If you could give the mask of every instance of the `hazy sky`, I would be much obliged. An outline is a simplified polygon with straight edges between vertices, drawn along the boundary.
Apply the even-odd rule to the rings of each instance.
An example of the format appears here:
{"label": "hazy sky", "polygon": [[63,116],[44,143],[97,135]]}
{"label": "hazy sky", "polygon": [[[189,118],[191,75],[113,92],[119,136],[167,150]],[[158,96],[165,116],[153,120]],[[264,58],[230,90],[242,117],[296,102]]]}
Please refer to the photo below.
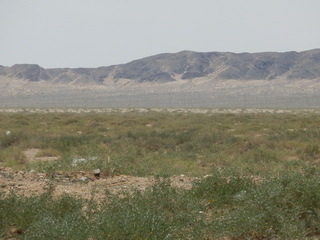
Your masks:
{"label": "hazy sky", "polygon": [[217,51],[239,52],[292,51],[302,51],[316,48],[320,48],[320,0],[0,0],[0,65],[9,66],[18,63],[34,63],[46,68],[65,67],[96,67],[124,63],[137,59],[161,53],[169,53],[187,50],[206,52]]}

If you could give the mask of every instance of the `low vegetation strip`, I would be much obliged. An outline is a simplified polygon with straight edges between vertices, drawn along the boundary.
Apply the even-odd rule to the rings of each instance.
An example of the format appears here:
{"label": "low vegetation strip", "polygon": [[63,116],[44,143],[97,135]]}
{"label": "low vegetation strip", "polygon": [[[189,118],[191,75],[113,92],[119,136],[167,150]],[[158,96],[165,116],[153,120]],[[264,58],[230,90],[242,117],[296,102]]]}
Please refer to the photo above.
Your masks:
{"label": "low vegetation strip", "polygon": [[26,197],[13,193],[6,195],[0,194],[0,238],[33,239],[304,239],[308,237],[313,240],[319,232],[319,210],[320,194],[318,190],[320,178],[313,170],[307,169],[301,173],[295,173],[284,171],[280,177],[268,177],[258,183],[254,182],[235,173],[228,172],[224,173],[215,172],[209,177],[195,181],[190,190],[174,188],[167,179],[157,178],[153,184],[143,191],[137,190],[129,193],[124,191],[119,194],[110,194],[107,190],[105,194],[107,200],[99,203],[90,199],[79,198],[66,194],[53,198],[54,185],[50,185],[46,191],[40,195]]}
{"label": "low vegetation strip", "polygon": [[[27,171],[34,170],[38,172],[53,173],[57,171],[67,172],[86,171],[101,169],[101,174],[110,175],[117,175],[121,174],[139,176],[155,175],[168,176],[176,175],[201,176],[209,174],[212,168],[223,168],[227,166],[237,169],[248,175],[258,175],[264,173],[275,173],[283,168],[297,169],[309,164],[317,165],[320,158],[320,149],[318,141],[320,135],[319,114],[310,112],[279,113],[204,113],[138,112],[91,113],[0,113],[0,129],[4,130],[0,137],[0,164],[5,167],[23,168]],[[29,159],[27,152],[32,149],[38,149],[37,155],[33,159]],[[75,159],[87,159],[87,161],[74,164]],[[54,161],[33,161],[39,159],[57,159]],[[10,130],[10,135],[5,134]]]}
{"label": "low vegetation strip", "polygon": [[[194,239],[312,239],[319,237],[320,196],[319,189],[320,136],[319,113],[311,111],[277,112],[239,112],[235,113],[147,111],[111,112],[83,112],[79,113],[61,112],[42,113],[25,111],[16,113],[0,112],[0,165],[1,169],[0,208],[0,239],[14,238],[19,239]],[[29,187],[22,182],[29,180],[38,186],[38,191],[23,193]],[[84,196],[65,189],[65,185],[78,188],[78,192],[91,193]],[[139,179],[154,179],[140,186]]]}

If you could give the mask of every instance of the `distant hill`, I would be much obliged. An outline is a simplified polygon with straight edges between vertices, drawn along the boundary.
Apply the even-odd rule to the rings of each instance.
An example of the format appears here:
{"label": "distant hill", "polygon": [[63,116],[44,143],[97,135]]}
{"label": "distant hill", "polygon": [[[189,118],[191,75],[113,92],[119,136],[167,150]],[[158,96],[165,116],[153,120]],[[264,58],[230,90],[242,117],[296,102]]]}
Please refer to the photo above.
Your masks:
{"label": "distant hill", "polygon": [[125,64],[93,68],[67,68],[45,69],[35,64],[17,64],[10,67],[0,66],[0,107],[13,106],[88,106],[117,106],[122,107],[155,106],[160,107],[171,106],[222,107],[251,106],[254,101],[256,106],[273,107],[279,106],[302,107],[320,107],[320,49],[299,52],[286,52],[282,53],[272,52],[257,53],[201,52],[184,51],[177,53],[165,53],[133,61]]}
{"label": "distant hill", "polygon": [[115,80],[124,79],[133,80],[137,82],[164,82],[188,79],[200,78],[217,79],[250,80],[271,80],[279,78],[286,79],[313,79],[320,78],[320,49],[316,49],[302,52],[292,52],[278,53],[274,52],[256,53],[234,53],[212,52],[205,53],[186,51],[169,54],[161,54],[133,61],[126,64],[95,68],[74,68],[46,69],[34,64],[18,64],[11,67],[6,67],[0,66],[0,76],[4,76],[10,78],[23,79],[31,82],[35,82],[43,80],[54,83],[71,83],[78,84],[93,83],[103,85],[105,80]]}

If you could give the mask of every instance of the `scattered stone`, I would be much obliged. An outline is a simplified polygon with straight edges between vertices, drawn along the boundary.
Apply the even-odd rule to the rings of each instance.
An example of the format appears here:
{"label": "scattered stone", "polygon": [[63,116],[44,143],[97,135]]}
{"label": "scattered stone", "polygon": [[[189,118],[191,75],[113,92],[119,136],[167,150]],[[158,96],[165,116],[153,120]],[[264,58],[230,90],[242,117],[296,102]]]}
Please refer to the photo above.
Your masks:
{"label": "scattered stone", "polygon": [[243,190],[241,191],[233,197],[236,199],[237,200],[243,200],[245,198],[246,192],[247,191]]}
{"label": "scattered stone", "polygon": [[100,177],[100,169],[96,169],[92,171],[94,172],[93,173],[95,177]]}
{"label": "scattered stone", "polygon": [[85,163],[88,161],[84,158],[79,158],[81,159],[73,159],[72,164],[73,167],[75,167],[80,163]]}
{"label": "scattered stone", "polygon": [[206,175],[203,177],[204,179],[213,177],[213,175]]}
{"label": "scattered stone", "polygon": [[128,178],[126,176],[122,176],[120,180],[120,182],[126,182]]}
{"label": "scattered stone", "polygon": [[[13,191],[20,195],[24,194],[27,196],[34,194],[42,194],[52,182],[55,186],[55,189],[53,193],[54,196],[58,196],[62,194],[65,189],[71,194],[75,194],[75,191],[84,198],[90,198],[90,189],[94,188],[99,189],[99,194],[96,195],[95,198],[103,199],[105,196],[105,189],[113,194],[117,194],[124,190],[125,191],[130,191],[133,189],[144,191],[155,182],[153,177],[138,177],[123,175],[110,176],[101,178],[93,175],[99,173],[99,170],[101,176],[101,169],[93,169],[91,172],[82,171],[66,172],[55,172],[52,176],[45,173],[39,173],[33,170],[26,172],[20,171],[16,171],[10,168],[2,167],[0,170],[0,192],[8,194]],[[189,189],[193,186],[191,183],[195,178],[181,175],[170,177],[172,186],[180,188]],[[101,188],[96,188],[97,186],[101,186]]]}
{"label": "scattered stone", "polygon": [[85,158],[73,159],[72,164],[73,167],[75,167],[79,164],[87,163],[89,159],[91,161],[98,159],[96,158],[98,157],[90,157],[87,159]]}
{"label": "scattered stone", "polygon": [[181,174],[179,180],[180,182],[184,182],[185,175],[183,174]]}
{"label": "scattered stone", "polygon": [[47,175],[43,173],[39,173],[37,174],[38,178],[43,178]]}

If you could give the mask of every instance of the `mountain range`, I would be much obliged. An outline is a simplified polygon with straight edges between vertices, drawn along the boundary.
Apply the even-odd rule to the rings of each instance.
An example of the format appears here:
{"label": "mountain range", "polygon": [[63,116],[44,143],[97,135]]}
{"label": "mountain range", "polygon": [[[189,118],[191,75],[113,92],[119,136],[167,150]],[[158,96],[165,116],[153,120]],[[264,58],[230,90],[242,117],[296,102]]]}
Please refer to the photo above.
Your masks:
{"label": "mountain range", "polygon": [[[41,94],[53,97],[57,94],[57,99],[61,98],[60,92],[71,95],[76,92],[88,90],[88,95],[98,93],[102,96],[110,95],[129,94],[137,96],[142,92],[146,95],[173,92],[181,94],[188,92],[212,92],[224,89],[225,96],[231,96],[248,94],[257,96],[272,93],[280,97],[289,95],[293,97],[296,95],[317,96],[320,91],[320,48],[301,52],[286,52],[282,53],[274,52],[252,53],[208,52],[200,52],[184,51],[176,53],[165,53],[137,60],[124,64],[94,68],[57,68],[47,69],[35,64],[17,64],[10,67],[0,65],[0,100],[10,106],[10,101],[14,102],[22,96],[27,96],[35,98]],[[217,93],[212,97],[216,98]],[[174,105],[174,98],[171,105]]]}
{"label": "mountain range", "polygon": [[165,53],[133,61],[126,64],[95,68],[65,68],[45,69],[35,64],[17,64],[11,67],[0,66],[0,76],[5,76],[11,78],[24,79],[33,82],[44,80],[55,83],[90,83],[103,84],[105,80],[113,80],[126,79],[133,80],[137,82],[149,82],[158,81],[162,82],[173,81],[180,79],[192,79],[202,77],[213,79],[261,80],[273,80],[277,78],[294,79],[311,79],[320,78],[320,49],[316,49],[302,52],[291,52],[279,53],[275,52],[255,53],[229,53],[213,52],[203,53],[187,51],[176,53]]}

